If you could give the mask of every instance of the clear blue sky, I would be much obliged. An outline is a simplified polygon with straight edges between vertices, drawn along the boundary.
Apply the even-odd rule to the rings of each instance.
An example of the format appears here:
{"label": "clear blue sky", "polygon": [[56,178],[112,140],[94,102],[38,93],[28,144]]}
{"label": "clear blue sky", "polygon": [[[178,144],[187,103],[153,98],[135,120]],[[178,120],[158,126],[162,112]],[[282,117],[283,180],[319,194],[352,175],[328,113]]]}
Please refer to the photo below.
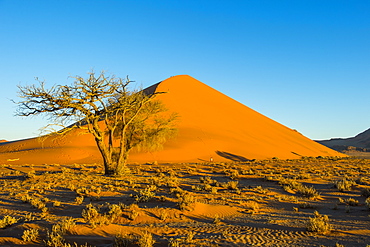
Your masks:
{"label": "clear blue sky", "polygon": [[68,0],[59,1],[45,0],[0,0],[0,139],[13,140],[36,136],[47,121],[42,118],[22,118],[14,116],[15,106],[9,99],[16,99],[17,85],[35,84],[34,76],[45,80],[49,84],[67,84],[72,82],[67,76],[84,75],[92,69],[96,71],[105,70],[120,77],[128,76],[144,87],[178,74],[188,74],[259,112],[289,127],[297,130],[311,139],[322,139],[353,136],[370,127],[370,1],[342,0],[256,0],[252,1],[214,0],[183,0],[131,1],[93,0],[88,1]]}

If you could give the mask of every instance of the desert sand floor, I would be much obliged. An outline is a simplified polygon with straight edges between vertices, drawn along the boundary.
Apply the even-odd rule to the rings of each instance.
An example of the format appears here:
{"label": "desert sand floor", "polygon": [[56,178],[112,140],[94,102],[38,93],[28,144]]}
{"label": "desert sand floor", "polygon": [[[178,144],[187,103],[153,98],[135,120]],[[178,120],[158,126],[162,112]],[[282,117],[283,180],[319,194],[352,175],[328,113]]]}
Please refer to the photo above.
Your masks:
{"label": "desert sand floor", "polygon": [[155,246],[365,246],[370,243],[370,198],[370,160],[345,158],[303,158],[299,160],[262,160],[234,163],[132,164],[128,166],[127,175],[120,177],[103,176],[103,167],[99,164],[73,165],[14,165],[8,164],[0,166],[0,228],[0,246],[150,246],[153,240]]}

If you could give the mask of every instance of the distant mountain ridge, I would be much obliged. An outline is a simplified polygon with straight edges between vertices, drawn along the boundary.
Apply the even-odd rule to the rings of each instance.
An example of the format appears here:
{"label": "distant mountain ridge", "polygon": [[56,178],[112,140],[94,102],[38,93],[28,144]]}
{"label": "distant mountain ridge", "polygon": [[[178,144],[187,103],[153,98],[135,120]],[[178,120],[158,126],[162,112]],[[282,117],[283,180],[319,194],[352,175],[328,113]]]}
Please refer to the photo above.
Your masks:
{"label": "distant mountain ridge", "polygon": [[365,151],[370,152],[370,129],[368,129],[363,132],[360,133],[354,137],[346,138],[333,138],[329,140],[324,140],[316,141],[319,143],[333,149],[338,151],[349,150]]}

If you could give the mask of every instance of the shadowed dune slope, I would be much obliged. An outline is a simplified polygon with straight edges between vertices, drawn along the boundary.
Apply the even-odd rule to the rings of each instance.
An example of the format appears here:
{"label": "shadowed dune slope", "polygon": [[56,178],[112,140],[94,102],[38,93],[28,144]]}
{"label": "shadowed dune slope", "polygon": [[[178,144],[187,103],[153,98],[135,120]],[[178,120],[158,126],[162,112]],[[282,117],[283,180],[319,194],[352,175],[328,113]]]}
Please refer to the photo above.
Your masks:
{"label": "shadowed dune slope", "polygon": [[[276,122],[187,75],[181,75],[169,78],[146,89],[147,92],[167,92],[156,97],[166,105],[170,112],[175,112],[179,114],[178,127],[179,131],[177,136],[166,143],[161,151],[149,153],[131,153],[129,162],[179,162],[216,161],[246,161],[250,159],[260,159],[276,157],[283,159],[290,158],[300,158],[300,156],[345,156],[303,136],[299,133]],[[35,139],[30,139],[11,142],[0,143],[0,163],[31,163],[35,164],[46,163],[83,163],[102,162],[91,134],[79,135],[77,131],[62,139],[49,138],[42,143]]]}

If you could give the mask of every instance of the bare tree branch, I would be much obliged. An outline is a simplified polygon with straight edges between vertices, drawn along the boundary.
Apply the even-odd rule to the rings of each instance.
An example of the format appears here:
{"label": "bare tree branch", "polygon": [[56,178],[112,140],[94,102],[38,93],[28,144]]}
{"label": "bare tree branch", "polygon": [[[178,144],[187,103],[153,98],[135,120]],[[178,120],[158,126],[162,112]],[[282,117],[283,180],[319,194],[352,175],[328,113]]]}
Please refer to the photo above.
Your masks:
{"label": "bare tree branch", "polygon": [[132,81],[128,78],[123,79],[112,76],[106,76],[103,71],[98,75],[91,71],[87,78],[75,77],[73,85],[55,85],[47,89],[44,82],[37,79],[40,85],[18,86],[18,95],[22,100],[15,103],[19,106],[16,115],[26,117],[31,116],[46,115],[53,123],[45,127],[58,126],[63,129],[52,133],[63,135],[75,128],[79,128],[86,131],[94,136],[98,148],[103,158],[106,174],[113,175],[118,175],[122,173],[126,164],[129,152],[134,148],[151,150],[160,146],[175,133],[174,123],[176,119],[175,115],[167,116],[159,114],[166,109],[154,98],[158,93],[146,95],[141,91],[135,91],[131,92],[126,89]]}

